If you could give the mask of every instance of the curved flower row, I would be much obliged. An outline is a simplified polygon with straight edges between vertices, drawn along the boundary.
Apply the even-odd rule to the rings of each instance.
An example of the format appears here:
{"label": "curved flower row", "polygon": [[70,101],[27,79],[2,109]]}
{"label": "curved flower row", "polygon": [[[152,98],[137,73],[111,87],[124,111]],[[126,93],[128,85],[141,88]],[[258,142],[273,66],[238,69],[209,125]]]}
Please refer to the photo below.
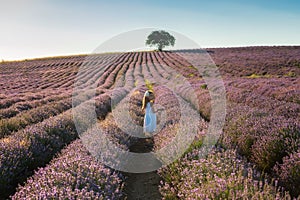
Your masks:
{"label": "curved flower row", "polygon": [[[230,87],[228,95],[230,102],[227,112],[227,120],[222,138],[222,142],[228,147],[237,147],[239,152],[258,166],[260,170],[264,170],[272,173],[276,171],[272,168],[279,165],[275,163],[281,163],[285,156],[292,155],[299,149],[300,139],[299,134],[298,117],[299,104],[295,104],[291,102],[286,102],[279,99],[277,100],[265,95],[257,94],[256,91],[250,91],[245,88]],[[197,84],[191,83],[195,91],[189,90],[188,85],[182,85],[175,91],[198,108],[203,116],[209,120],[210,114],[210,99],[209,92],[206,88],[202,87],[203,82],[199,81]],[[291,165],[285,165],[286,176],[291,179],[281,177],[277,170],[276,178],[280,180],[285,188],[291,191],[295,191],[294,186],[289,188],[289,185],[293,185],[299,176],[292,172]],[[299,170],[300,166],[295,161],[293,169]],[[193,99],[191,94],[196,91],[197,99]],[[240,86],[244,81],[246,84],[249,79],[240,80]],[[156,74],[163,74],[154,72],[157,79],[161,78]],[[163,70],[158,63],[157,70]],[[181,67],[178,64],[173,66]],[[246,91],[248,95],[243,95]],[[246,105],[255,106],[253,108]],[[300,194],[294,193],[296,196]],[[287,185],[288,179],[290,181]]]}
{"label": "curved flower row", "polygon": [[[60,172],[58,177],[54,176],[49,180],[43,172],[49,173],[47,167],[40,170],[44,176],[40,177],[34,174],[33,178],[28,179],[28,185],[18,190],[21,190],[15,194],[13,198],[36,198],[46,197],[42,195],[56,194],[51,198],[71,198],[75,197],[80,198],[85,196],[98,199],[108,198],[115,199],[122,196],[122,183],[119,178],[116,182],[114,179],[115,173],[102,165],[91,160],[93,159],[90,155],[88,156],[89,162],[87,163],[95,163],[97,169],[97,173],[88,175],[88,179],[81,179],[81,177],[73,177],[71,181],[76,183],[80,182],[80,189],[76,186],[72,187],[74,189],[65,188],[65,185],[59,189],[51,186],[51,184],[55,184],[61,181],[62,183],[73,185],[62,177],[69,177],[68,170],[61,168],[56,168],[59,162],[52,161],[48,168],[53,167]],[[61,145],[63,145],[67,144],[77,136],[73,120],[71,114],[67,110],[62,117],[71,117],[66,121],[71,124],[71,128],[65,127],[60,130],[53,129],[55,125],[51,129],[51,126],[47,128],[48,134],[42,137],[43,139],[43,143],[47,146],[43,146],[38,138],[33,135],[30,135],[31,140],[37,140],[36,143],[40,148],[33,152],[30,151],[35,149],[32,145],[28,145],[28,149],[23,149],[24,154],[13,152],[10,154],[16,156],[16,159],[9,158],[12,162],[7,162],[7,166],[13,166],[12,161],[17,160],[24,161],[17,165],[15,171],[8,170],[9,173],[14,175],[19,174],[18,171],[25,167],[26,168],[30,168],[30,172],[38,166],[48,162],[54,154],[54,153],[61,149],[62,146],[58,145],[50,152],[51,143],[57,144],[59,140]],[[103,119],[107,113],[111,111],[110,107],[111,101],[117,102],[124,98],[128,91],[125,86],[106,92],[105,94],[92,98],[95,102],[97,116]],[[68,157],[64,157],[64,153],[61,154],[62,159],[73,159],[75,149],[83,149],[82,144],[79,145],[77,140],[73,146],[68,147],[65,151],[68,152],[70,151],[71,155],[65,155]],[[47,181],[42,181],[43,186],[34,191],[28,191],[31,186],[30,182],[35,182],[36,176],[38,183],[40,179],[47,178]],[[66,135],[67,141],[61,141],[62,137],[53,138],[52,134],[62,134],[62,130],[66,130]],[[15,177],[9,178],[5,180],[10,181],[2,184],[14,187],[15,184],[12,181],[20,182]],[[71,161],[68,166],[74,170],[81,171],[81,166],[74,165]],[[42,156],[41,155],[48,151],[49,159],[41,160]],[[117,132],[117,127],[111,126],[112,124],[109,125],[111,133]],[[95,170],[87,167],[90,165],[86,165],[82,175],[85,176],[86,171]],[[82,105],[91,106],[88,100],[77,106],[86,107]],[[98,184],[98,188],[91,184],[90,180],[94,181]],[[107,186],[103,184],[112,180],[111,187]],[[27,160],[33,160],[39,164],[32,166],[34,162],[29,163]],[[125,74],[131,74],[128,69]],[[21,156],[24,155],[29,155],[33,155],[29,157]],[[108,121],[110,117],[108,117],[103,121]],[[75,137],[71,138],[72,132],[73,132]],[[84,154],[88,154],[86,150],[83,150]],[[24,174],[23,178],[27,176],[30,174]],[[16,136],[11,139],[17,140]],[[66,160],[61,163],[68,163]],[[42,127],[41,134],[44,131]],[[101,124],[105,124],[105,122],[101,122]],[[38,158],[34,156],[40,155]],[[112,77],[111,74],[108,78]]]}
{"label": "curved flower row", "polygon": [[10,198],[15,199],[88,199],[121,199],[124,195],[122,191],[124,186],[124,179],[121,174],[106,167],[95,160],[88,152],[83,145],[80,140],[76,140],[67,147],[45,167],[37,170],[33,176],[29,178],[24,186],[20,186],[15,194]]}
{"label": "curved flower row", "polygon": [[[42,166],[48,162],[53,156],[57,152],[65,145],[75,139],[77,135],[71,111],[70,110],[35,125],[30,126],[8,137],[1,140],[1,163],[0,167],[2,168],[1,181],[1,190],[0,195],[4,197],[11,193],[15,188],[16,185],[26,179],[37,167]],[[102,118],[110,111],[109,106],[111,98],[107,98],[107,94],[101,95],[95,98],[96,108],[99,117]],[[118,98],[120,91],[115,91],[113,98]],[[84,102],[84,104],[88,104],[88,102]],[[117,99],[113,101],[118,101]]]}
{"label": "curved flower row", "polygon": [[[32,125],[9,136],[0,140],[0,167],[1,171],[0,178],[0,194],[6,196],[13,191],[17,184],[25,180],[37,167],[42,166],[50,161],[52,157],[66,145],[78,137],[71,110],[69,110],[61,114],[43,121],[43,122]],[[111,99],[105,94],[96,98],[96,104],[97,112],[100,112],[99,117],[102,118],[110,111],[109,107]],[[123,91],[117,91],[113,97],[113,98],[117,98],[113,101],[118,101],[117,97],[123,95]],[[88,106],[90,101],[82,103]]]}
{"label": "curved flower row", "polygon": [[38,100],[26,101],[17,102],[12,105],[9,107],[4,109],[0,109],[0,119],[10,118],[15,116],[20,113],[24,111],[30,110],[34,108],[54,102],[58,101],[63,99],[70,98],[70,93],[65,93],[61,94],[62,93],[55,95],[45,96],[45,98],[39,99]]}
{"label": "curved flower row", "polygon": [[26,126],[40,122],[52,116],[58,115],[58,114],[63,112],[71,108],[72,108],[72,102],[70,98],[66,99],[64,99],[57,102],[55,102],[37,107],[33,109],[26,111],[20,113],[14,117],[6,119],[1,119],[0,122],[0,138],[2,138],[6,136],[11,134],[13,132],[26,127]]}

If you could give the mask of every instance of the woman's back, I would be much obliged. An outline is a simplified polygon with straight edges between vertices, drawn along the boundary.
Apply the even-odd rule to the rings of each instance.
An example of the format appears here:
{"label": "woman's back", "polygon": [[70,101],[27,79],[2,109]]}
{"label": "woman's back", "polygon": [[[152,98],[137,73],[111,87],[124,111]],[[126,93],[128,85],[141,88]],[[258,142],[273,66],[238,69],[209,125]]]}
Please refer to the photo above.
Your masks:
{"label": "woman's back", "polygon": [[156,116],[154,112],[153,111],[153,107],[152,109],[153,104],[154,103],[148,100],[147,100],[143,102],[146,103],[146,107],[145,105],[142,107],[145,107],[144,125],[144,132],[147,133],[153,133],[155,131],[156,127]]}

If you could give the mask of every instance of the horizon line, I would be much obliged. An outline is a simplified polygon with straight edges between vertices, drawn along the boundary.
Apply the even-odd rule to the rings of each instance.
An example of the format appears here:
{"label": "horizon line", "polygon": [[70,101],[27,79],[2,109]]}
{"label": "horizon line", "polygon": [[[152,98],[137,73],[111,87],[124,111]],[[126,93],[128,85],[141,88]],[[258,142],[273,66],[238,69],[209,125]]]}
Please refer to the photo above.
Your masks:
{"label": "horizon line", "polygon": [[[13,59],[15,58],[9,59],[2,59],[1,57],[0,63],[10,62],[27,61],[37,60],[41,59],[60,58],[72,56],[83,56],[95,54],[104,54],[117,53],[136,52],[140,52],[155,51],[155,49],[151,49],[151,50],[130,51],[118,51],[108,52],[94,53],[90,53],[84,52],[76,53],[58,54],[51,54],[42,56],[32,57],[19,58]],[[197,48],[189,48],[192,49],[212,49],[239,48],[261,47],[300,47],[300,44],[276,44],[272,45],[252,45],[226,46],[209,46]],[[173,51],[180,50],[180,49],[167,49],[164,51]]]}

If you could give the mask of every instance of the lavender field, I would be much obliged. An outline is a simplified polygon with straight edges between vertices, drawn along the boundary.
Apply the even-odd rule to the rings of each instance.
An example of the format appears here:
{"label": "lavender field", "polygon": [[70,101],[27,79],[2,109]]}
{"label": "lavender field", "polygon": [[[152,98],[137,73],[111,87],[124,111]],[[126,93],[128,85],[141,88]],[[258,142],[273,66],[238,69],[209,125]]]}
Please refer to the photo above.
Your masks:
{"label": "lavender field", "polygon": [[[208,155],[201,157],[203,151],[202,144],[207,132],[211,116],[211,97],[202,74],[177,51],[116,53],[87,55],[67,56],[0,63],[0,199],[300,199],[300,46],[288,47],[254,47],[206,49],[220,71],[225,85],[227,102],[225,122],[222,133],[215,146]],[[175,137],[181,117],[186,123],[186,131],[194,113],[200,113],[200,118],[197,128],[197,135],[191,145],[178,160],[153,172],[138,174],[117,171],[96,160],[87,149],[78,135],[72,113],[72,101],[74,84],[79,75],[81,82],[80,92],[86,95],[86,102],[95,101],[97,120],[107,136],[114,144],[125,151],[141,153],[155,151],[164,148]],[[174,75],[174,71],[184,77],[190,83],[196,94],[192,96],[188,87],[178,87],[175,94],[162,84],[152,84],[156,99],[154,103],[163,107],[166,114],[164,125],[157,134],[150,138],[138,138],[124,132],[115,121],[111,110],[121,108],[125,100],[130,101],[130,118],[138,125],[143,126],[142,98],[150,82],[167,83]],[[96,84],[96,92],[95,96],[89,94],[90,84]],[[180,115],[180,107],[191,114],[187,116]],[[92,136],[93,129],[86,129],[84,134]],[[112,99],[117,103],[114,109],[111,105]]]}

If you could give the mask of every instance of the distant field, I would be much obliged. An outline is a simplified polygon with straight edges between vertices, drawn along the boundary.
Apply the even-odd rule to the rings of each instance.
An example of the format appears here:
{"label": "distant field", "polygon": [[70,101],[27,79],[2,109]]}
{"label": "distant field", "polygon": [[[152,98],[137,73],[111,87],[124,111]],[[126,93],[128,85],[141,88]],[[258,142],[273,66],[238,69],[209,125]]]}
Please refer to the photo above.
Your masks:
{"label": "distant field", "polygon": [[[209,91],[201,74],[186,60],[178,52],[138,52],[67,56],[0,63],[0,199],[36,199],[40,198],[77,199],[87,198],[98,199],[131,199],[135,198],[154,199],[240,199],[244,198],[265,199],[300,197],[300,53],[300,46],[288,47],[263,47],[217,48],[207,49],[209,54],[219,68],[226,89],[227,105],[226,122],[217,146],[206,158],[199,158],[200,148],[208,126],[211,108]],[[92,83],[96,85],[96,96],[91,98],[95,100],[97,116],[100,124],[106,131],[110,139],[121,148],[127,151],[143,152],[155,151],[163,147],[173,138],[180,119],[179,110],[179,102],[188,110],[200,112],[199,135],[181,159],[150,174],[135,175],[114,170],[95,160],[84,147],[77,134],[72,114],[72,99],[74,84],[80,68],[81,92],[87,91]],[[196,93],[195,97],[190,96],[188,88],[182,87],[176,91],[177,97],[164,85],[154,84],[153,88],[156,96],[156,103],[162,105],[166,111],[166,124],[159,133],[150,139],[142,140],[126,134],[118,127],[112,115],[110,103],[112,91],[117,90],[118,102],[117,106],[122,107],[124,99],[130,99],[130,112],[133,122],[143,125],[143,113],[141,109],[141,103],[148,81],[166,83],[173,75],[172,70],[185,77],[190,82]],[[193,116],[186,116],[186,122]],[[136,91],[130,96],[132,90]],[[148,191],[148,185],[152,185]]]}

